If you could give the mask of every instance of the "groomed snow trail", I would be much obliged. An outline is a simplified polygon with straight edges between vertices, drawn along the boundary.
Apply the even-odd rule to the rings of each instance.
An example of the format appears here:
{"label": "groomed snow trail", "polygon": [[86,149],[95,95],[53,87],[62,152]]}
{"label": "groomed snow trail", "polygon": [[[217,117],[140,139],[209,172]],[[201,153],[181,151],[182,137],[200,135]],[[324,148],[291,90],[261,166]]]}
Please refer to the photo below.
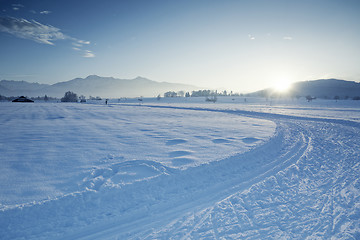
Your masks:
{"label": "groomed snow trail", "polygon": [[[243,191],[238,191],[206,208],[189,212],[166,225],[154,230],[147,234],[139,234],[135,236],[144,239],[289,239],[360,239],[360,183],[359,126],[355,124],[335,124],[330,121],[284,120],[280,117],[276,121],[281,127],[277,131],[287,130],[280,147],[290,154],[281,160],[278,165],[272,168],[269,174],[263,177],[254,177],[260,180]],[[304,137],[302,143],[294,148],[287,148],[285,143],[294,141],[296,135]]]}
{"label": "groomed snow trail", "polygon": [[[274,121],[277,126],[275,135],[266,143],[250,151],[218,161],[182,170],[169,168],[158,163],[147,161],[128,163],[137,164],[158,173],[155,177],[117,189],[103,190],[99,195],[95,190],[71,195],[63,198],[27,208],[9,210],[0,219],[4,238],[21,238],[25,230],[29,239],[46,239],[50,238],[69,239],[252,239],[360,239],[360,124],[349,121],[307,118],[245,111],[232,111],[196,108],[184,108],[167,106],[163,108],[221,112]],[[31,221],[38,212],[41,216],[33,225]],[[127,196],[124,201],[121,196]],[[56,225],[50,220],[56,220]]]}
{"label": "groomed snow trail", "polygon": [[[101,231],[85,236],[84,239],[106,238],[129,239],[289,239],[359,239],[360,235],[360,153],[359,124],[350,122],[327,119],[316,119],[237,111],[232,113],[256,117],[260,116],[275,121],[277,125],[276,135],[266,144],[250,152],[199,168],[189,170],[168,178],[176,178],[176,183],[181,185],[183,180],[196,176],[192,182],[185,181],[189,186],[181,186],[178,194],[165,203],[160,203],[150,207],[142,220],[138,222],[113,226]],[[182,197],[184,201],[178,201],[177,197]]]}

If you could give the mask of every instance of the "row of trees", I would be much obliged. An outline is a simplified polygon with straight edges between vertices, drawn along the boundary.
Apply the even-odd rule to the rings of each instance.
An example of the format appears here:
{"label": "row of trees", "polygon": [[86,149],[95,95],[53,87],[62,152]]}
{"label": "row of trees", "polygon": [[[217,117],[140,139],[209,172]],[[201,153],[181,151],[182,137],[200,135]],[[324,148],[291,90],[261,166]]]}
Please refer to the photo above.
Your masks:
{"label": "row of trees", "polygon": [[[86,102],[86,97],[84,95],[80,95],[79,98],[76,93],[69,91],[68,92],[67,91],[62,99],[61,97],[61,102],[78,102],[78,101],[82,102]],[[97,97],[89,96],[89,100],[102,100],[102,98],[98,96]]]}
{"label": "row of trees", "polygon": [[233,91],[227,92],[226,90],[222,91],[212,90],[199,90],[190,92],[179,91],[177,92],[173,91],[169,91],[165,93],[164,92],[164,97],[200,97],[219,96],[243,96],[243,94],[235,93],[231,92]]}

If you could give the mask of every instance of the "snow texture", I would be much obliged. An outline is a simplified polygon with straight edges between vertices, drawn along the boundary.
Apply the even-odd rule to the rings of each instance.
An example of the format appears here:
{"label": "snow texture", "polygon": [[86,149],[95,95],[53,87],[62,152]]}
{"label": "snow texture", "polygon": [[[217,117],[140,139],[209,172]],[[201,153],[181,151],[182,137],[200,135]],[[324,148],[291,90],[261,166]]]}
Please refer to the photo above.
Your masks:
{"label": "snow texture", "polygon": [[266,101],[261,99],[219,98],[217,103],[201,103],[199,99],[144,99],[140,104],[134,100],[112,100],[108,106],[103,104],[49,103],[0,103],[0,128],[1,132],[0,151],[0,239],[360,239],[360,139],[359,104],[354,101],[318,101],[309,103],[298,100]]}

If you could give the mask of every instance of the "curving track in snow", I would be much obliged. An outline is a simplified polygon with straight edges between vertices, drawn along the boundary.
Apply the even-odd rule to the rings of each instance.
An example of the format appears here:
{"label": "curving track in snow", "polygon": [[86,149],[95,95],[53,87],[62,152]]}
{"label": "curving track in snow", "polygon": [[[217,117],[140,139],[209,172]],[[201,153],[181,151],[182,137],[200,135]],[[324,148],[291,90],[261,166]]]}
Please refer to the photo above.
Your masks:
{"label": "curving track in snow", "polygon": [[360,233],[360,150],[359,123],[327,119],[316,119],[244,112],[240,112],[243,114],[263,117],[275,121],[277,126],[276,136],[266,144],[273,147],[269,152],[266,145],[240,157],[256,159],[266,158],[266,164],[258,174],[250,177],[248,181],[235,186],[236,191],[219,201],[206,208],[190,211],[185,215],[177,218],[170,223],[147,234],[139,234],[138,237],[148,239],[160,238],[179,239],[196,239],[203,238],[218,239],[222,238],[235,239],[304,239],[308,238],[331,239],[360,239]]}
{"label": "curving track in snow", "polygon": [[[58,220],[58,226],[48,226],[45,233],[30,224],[28,219],[0,223],[7,225],[16,224],[24,228],[34,228],[29,236],[35,239],[47,238],[72,239],[219,239],[300,239],[313,238],[328,239],[332,238],[360,239],[360,124],[348,121],[308,118],[244,111],[234,111],[164,106],[145,106],[202,111],[215,111],[274,121],[277,126],[275,135],[266,143],[248,152],[219,161],[184,170],[175,170],[154,162],[144,161],[123,164],[138,164],[155,172],[156,176],[120,189],[112,189],[99,194],[91,191],[77,194],[29,208],[9,210],[9,215],[18,214],[34,216],[36,212],[59,207],[59,211],[55,213],[42,214],[43,219],[38,219],[37,225],[46,224],[47,217],[52,217]],[[21,236],[6,231],[3,236]],[[74,217],[78,225],[74,226]],[[122,196],[127,196],[123,202]]]}
{"label": "curving track in snow", "polygon": [[[217,162],[184,171],[174,172],[156,179],[148,184],[161,188],[149,193],[160,198],[143,209],[141,218],[132,221],[131,216],[95,227],[90,230],[83,230],[68,238],[77,237],[85,239],[107,238],[148,239],[196,239],[203,238],[218,239],[223,238],[238,239],[298,239],[313,238],[328,239],[332,237],[348,239],[358,239],[360,230],[359,221],[360,210],[359,151],[360,147],[359,124],[337,120],[304,118],[240,111],[224,112],[263,118],[277,122],[276,135],[268,142],[252,151]],[[159,194],[166,182],[166,191]],[[191,109],[196,111],[206,109]]]}

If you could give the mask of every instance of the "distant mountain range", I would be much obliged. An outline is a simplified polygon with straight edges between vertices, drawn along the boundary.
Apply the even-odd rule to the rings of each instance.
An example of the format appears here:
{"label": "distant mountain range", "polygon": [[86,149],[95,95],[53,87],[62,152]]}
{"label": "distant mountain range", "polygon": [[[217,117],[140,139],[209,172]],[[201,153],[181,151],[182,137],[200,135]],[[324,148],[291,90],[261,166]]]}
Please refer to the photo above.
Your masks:
{"label": "distant mountain range", "polygon": [[148,97],[153,97],[168,91],[191,91],[200,89],[198,87],[190,85],[164,82],[158,82],[147,79],[146,78],[138,77],[134,79],[120,79],[109,77],[102,77],[94,75],[91,75],[85,78],[77,78],[69,81],[61,82],[52,85],[35,83],[31,83],[24,81],[14,81],[4,80],[0,81],[0,95],[7,96],[18,96],[22,95],[30,97],[44,96],[45,95],[53,97],[63,97],[66,91],[71,91],[79,95],[90,96],[96,96],[112,98],[127,97],[137,97],[141,96]]}
{"label": "distant mountain range", "polygon": [[[329,98],[333,99],[337,96],[341,99],[351,98],[360,96],[360,83],[352,81],[348,81],[336,79],[320,79],[318,80],[314,80],[297,82],[292,85],[290,91],[287,93],[283,93],[283,95],[302,96],[302,97],[309,96],[319,98]],[[253,96],[267,96],[279,94],[274,90],[269,88],[249,94]]]}
{"label": "distant mountain range", "polygon": [[[69,81],[61,82],[52,85],[35,83],[31,83],[24,81],[12,81],[4,80],[0,81],[0,95],[7,96],[22,96],[34,97],[46,95],[50,97],[63,97],[66,91],[71,91],[79,95],[108,98],[131,97],[137,97],[141,96],[148,97],[154,97],[169,91],[189,91],[198,90],[201,88],[191,85],[154,81],[140,77],[133,79],[120,79],[109,77],[100,77],[95,75],[91,75],[85,78],[77,78]],[[351,98],[360,96],[360,83],[349,81],[334,79],[322,79],[316,80],[298,82],[293,84],[291,90],[288,94],[295,96],[309,96],[320,98],[333,98],[338,95],[341,98]],[[265,89],[252,93],[246,95],[251,96],[268,96],[272,94],[277,94],[271,89]]]}

